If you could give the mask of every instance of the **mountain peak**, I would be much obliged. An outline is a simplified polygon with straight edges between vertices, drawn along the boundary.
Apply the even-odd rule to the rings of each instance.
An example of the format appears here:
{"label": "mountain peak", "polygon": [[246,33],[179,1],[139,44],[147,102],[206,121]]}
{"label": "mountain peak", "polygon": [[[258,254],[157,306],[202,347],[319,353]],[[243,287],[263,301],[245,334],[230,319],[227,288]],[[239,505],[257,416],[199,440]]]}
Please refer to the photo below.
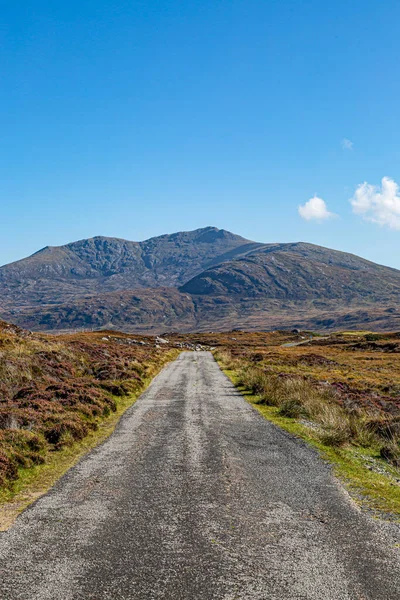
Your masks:
{"label": "mountain peak", "polygon": [[111,322],[118,328],[133,331],[162,331],[166,328],[201,330],[205,328],[220,330],[246,326],[258,329],[282,327],[285,322],[294,327],[300,322],[308,327],[333,327],[337,321],[364,326],[372,316],[386,323],[396,323],[400,290],[400,271],[380,266],[353,255],[302,242],[261,244],[247,240],[226,230],[208,226],[196,230],[163,235],[140,242],[102,236],[97,236],[57,247],[48,247],[25,259],[0,268],[0,317],[30,329],[45,330],[94,327],[99,328]]}
{"label": "mountain peak", "polygon": [[113,237],[99,236],[80,240],[61,246],[47,247],[27,258],[0,268],[0,295],[3,301],[19,305],[41,302],[57,302],[71,296],[79,297],[83,294],[142,288],[167,287],[178,287],[208,267],[240,253],[249,245],[248,240],[224,230],[209,226],[197,230],[157,236],[141,242],[135,242]]}

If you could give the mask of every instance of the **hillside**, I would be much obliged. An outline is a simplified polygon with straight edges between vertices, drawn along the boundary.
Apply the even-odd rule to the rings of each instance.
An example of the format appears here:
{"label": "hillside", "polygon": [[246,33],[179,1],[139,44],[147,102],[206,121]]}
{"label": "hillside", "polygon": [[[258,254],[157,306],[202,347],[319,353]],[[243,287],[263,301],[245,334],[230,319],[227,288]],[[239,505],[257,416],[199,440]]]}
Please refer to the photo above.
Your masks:
{"label": "hillside", "polygon": [[129,289],[161,287],[177,287],[210,266],[244,253],[262,245],[247,240],[229,232],[211,227],[207,227],[190,232],[184,232],[152,238],[143,242],[133,242],[116,238],[99,237],[83,240],[58,247],[47,247],[29,257],[0,268],[0,296],[3,307],[9,304],[13,307],[46,303],[54,303],[64,302],[70,298],[77,298],[89,293],[109,292]]}
{"label": "hillside", "polygon": [[139,243],[109,238],[94,238],[56,248],[47,248],[28,258],[0,269],[0,317],[35,331],[55,331],[108,328],[133,332],[156,333],[167,331],[220,331],[238,328],[253,330],[297,327],[324,330],[338,328],[370,328],[380,330],[399,329],[400,271],[373,263],[353,255],[305,243],[261,244],[249,241],[226,231],[210,228],[164,236]]}
{"label": "hillside", "polygon": [[208,269],[195,277],[181,287],[181,291],[196,295],[227,296],[235,296],[255,298],[286,299],[295,301],[310,300],[328,301],[337,298],[347,301],[355,300],[396,301],[400,296],[400,271],[375,264],[353,255],[305,243],[278,244],[256,250],[246,256]]}

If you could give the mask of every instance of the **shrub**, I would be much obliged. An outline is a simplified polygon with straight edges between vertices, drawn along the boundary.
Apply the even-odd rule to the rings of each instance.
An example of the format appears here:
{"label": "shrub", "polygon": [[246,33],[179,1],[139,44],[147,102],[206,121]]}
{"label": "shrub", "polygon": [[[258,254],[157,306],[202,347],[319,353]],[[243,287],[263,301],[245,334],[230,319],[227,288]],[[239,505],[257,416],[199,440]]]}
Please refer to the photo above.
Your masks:
{"label": "shrub", "polygon": [[371,342],[380,340],[380,338],[379,334],[369,333],[365,335],[365,340]]}
{"label": "shrub", "polygon": [[398,417],[380,416],[378,417],[370,418],[366,423],[366,427],[372,432],[381,438],[386,440],[393,441],[400,439],[400,420]]}
{"label": "shrub", "polygon": [[394,442],[383,445],[380,450],[380,456],[394,465],[398,467],[400,466],[400,449],[398,444]]}
{"label": "shrub", "polygon": [[307,413],[303,405],[294,399],[288,399],[281,404],[278,411],[278,414],[285,417],[295,418],[299,418],[301,416],[307,416]]}
{"label": "shrub", "polygon": [[351,432],[351,437],[361,446],[366,448],[377,445],[378,441],[377,435],[369,427],[366,418],[362,415],[351,415],[349,421]]}
{"label": "shrub", "polygon": [[265,391],[268,385],[268,375],[260,369],[253,367],[247,367],[249,368],[242,369],[239,374],[239,379],[238,383],[246,388],[254,394],[259,395],[264,394]]}
{"label": "shrub", "polygon": [[11,459],[2,452],[0,452],[0,485],[4,485],[7,480],[13,480],[17,479],[18,475],[18,467],[16,461]]}
{"label": "shrub", "polygon": [[216,360],[222,364],[224,368],[228,369],[232,368],[233,362],[233,358],[231,353],[227,350],[226,350],[221,349],[216,352],[215,356]]}
{"label": "shrub", "polygon": [[330,428],[326,430],[319,433],[319,437],[322,443],[329,446],[339,447],[342,446],[349,441],[349,435],[347,430]]}

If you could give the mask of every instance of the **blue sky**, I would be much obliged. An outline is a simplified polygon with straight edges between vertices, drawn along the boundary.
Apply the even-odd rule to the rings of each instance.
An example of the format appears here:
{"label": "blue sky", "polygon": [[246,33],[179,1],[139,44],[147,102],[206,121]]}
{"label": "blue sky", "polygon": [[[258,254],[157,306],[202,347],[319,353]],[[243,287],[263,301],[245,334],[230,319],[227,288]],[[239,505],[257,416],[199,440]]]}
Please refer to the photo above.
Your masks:
{"label": "blue sky", "polygon": [[[363,181],[379,187],[384,176],[400,183],[399,1],[339,0],[335,2],[267,0],[136,1],[90,0],[63,2],[24,0],[3,6],[0,27],[0,187],[1,216],[0,265],[21,258],[46,245],[57,245],[98,234],[139,240],[163,233],[214,225],[262,242],[307,241],[355,253],[375,261],[400,268],[400,198],[393,182],[380,194],[380,189],[361,187],[353,207],[349,200]],[[325,203],[319,219],[313,218],[313,206],[304,209],[310,220],[301,217],[297,209],[315,196]]]}

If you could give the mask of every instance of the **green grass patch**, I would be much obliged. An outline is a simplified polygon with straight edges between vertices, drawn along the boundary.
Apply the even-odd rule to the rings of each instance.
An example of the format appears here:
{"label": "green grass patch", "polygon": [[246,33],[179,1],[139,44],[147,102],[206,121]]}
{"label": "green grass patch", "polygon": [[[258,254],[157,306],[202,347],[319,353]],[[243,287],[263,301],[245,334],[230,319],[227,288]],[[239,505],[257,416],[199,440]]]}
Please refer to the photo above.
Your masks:
{"label": "green grass patch", "polygon": [[[259,396],[253,394],[238,384],[239,377],[236,371],[223,368],[223,372],[228,376],[249,403],[268,420],[293,435],[302,439],[318,451],[323,459],[329,461],[333,466],[335,474],[343,483],[355,502],[362,507],[373,511],[380,516],[394,518],[400,521],[400,486],[396,479],[400,477],[398,471],[379,458],[379,451],[375,448],[364,448],[347,444],[342,447],[335,447],[325,444],[319,440],[313,430],[296,419],[280,415],[279,408],[259,403]],[[385,474],[369,469],[370,464],[381,466]]]}

